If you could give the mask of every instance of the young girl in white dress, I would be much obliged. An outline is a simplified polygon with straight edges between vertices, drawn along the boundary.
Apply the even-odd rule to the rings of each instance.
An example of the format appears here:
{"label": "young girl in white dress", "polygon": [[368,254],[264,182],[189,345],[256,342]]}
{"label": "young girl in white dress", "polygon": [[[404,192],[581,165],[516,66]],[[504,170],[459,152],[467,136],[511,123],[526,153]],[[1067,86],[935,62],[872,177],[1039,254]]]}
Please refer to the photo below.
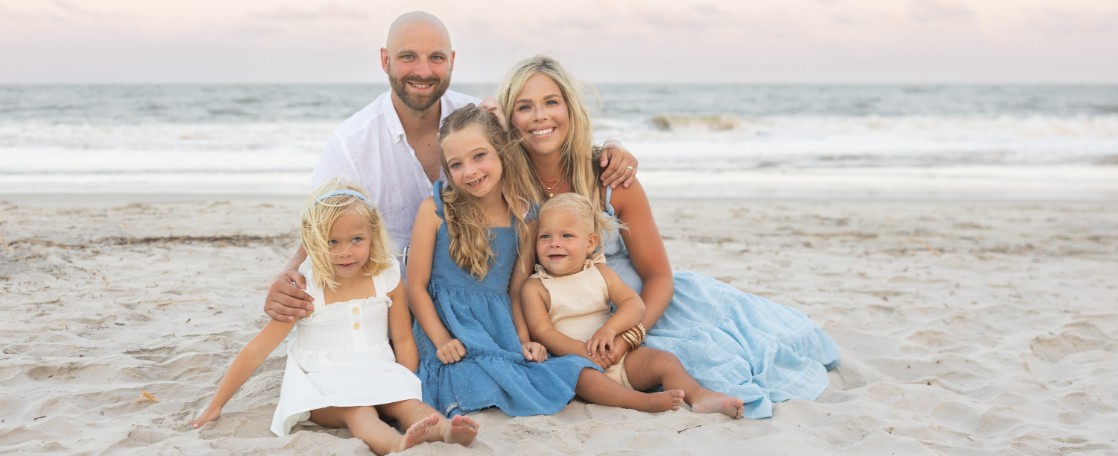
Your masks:
{"label": "young girl in white dress", "polygon": [[[537,264],[535,272],[521,288],[521,302],[531,338],[556,355],[576,354],[590,359],[604,369],[607,376],[626,387],[638,390],[646,390],[662,386],[667,391],[678,391],[695,413],[721,413],[733,418],[742,418],[743,400],[703,388],[685,369],[673,354],[641,345],[647,332],[641,323],[646,307],[637,292],[624,283],[607,265],[600,251],[599,233],[610,227],[612,221],[596,210],[587,198],[574,193],[564,193],[547,200],[539,209],[535,248]],[[610,300],[618,309],[611,315]],[[619,335],[623,343],[615,342]]]}
{"label": "young girl in white dress", "polygon": [[[469,446],[477,435],[478,423],[462,415],[448,421],[421,400],[420,382],[414,373],[419,363],[398,262],[392,254],[382,219],[360,187],[334,179],[311,194],[301,218],[301,238],[309,259],[300,267],[308,279],[308,292],[327,305],[295,323],[270,320],[236,357],[221,381],[211,403],[191,424],[194,429],[219,418],[223,406],[295,326],[297,336],[288,344],[286,369],[271,429],[277,436],[287,435],[294,424],[305,419],[328,428],[348,428],[355,437],[362,439],[377,455],[400,451],[425,441],[442,441]],[[402,434],[383,420],[394,419],[406,431]]]}

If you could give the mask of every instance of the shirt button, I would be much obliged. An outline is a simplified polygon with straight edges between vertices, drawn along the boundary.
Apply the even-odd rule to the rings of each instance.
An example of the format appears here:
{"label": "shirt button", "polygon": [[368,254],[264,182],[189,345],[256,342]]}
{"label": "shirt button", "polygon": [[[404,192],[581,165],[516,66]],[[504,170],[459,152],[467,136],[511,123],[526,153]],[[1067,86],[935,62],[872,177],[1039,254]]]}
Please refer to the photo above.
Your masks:
{"label": "shirt button", "polygon": [[351,312],[354,314],[358,314],[360,310],[359,309],[359,308],[355,306],[351,308]]}
{"label": "shirt button", "polygon": [[353,329],[355,330],[359,330],[361,326],[362,325],[358,322],[355,322],[353,325]]}

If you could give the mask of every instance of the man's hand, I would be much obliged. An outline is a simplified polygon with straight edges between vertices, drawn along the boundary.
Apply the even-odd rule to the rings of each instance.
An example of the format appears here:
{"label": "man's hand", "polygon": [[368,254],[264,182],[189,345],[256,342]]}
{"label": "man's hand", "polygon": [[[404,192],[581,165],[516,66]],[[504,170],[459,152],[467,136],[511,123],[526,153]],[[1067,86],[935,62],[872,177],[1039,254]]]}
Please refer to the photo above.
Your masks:
{"label": "man's hand", "polygon": [[626,189],[633,183],[638,163],[635,156],[617,140],[607,140],[603,146],[599,164],[603,169],[601,173],[601,179],[603,186],[608,186],[615,189],[620,183]]}
{"label": "man's hand", "polygon": [[478,106],[483,109],[492,113],[496,116],[500,125],[503,130],[508,131],[507,119],[503,111],[493,96],[487,96]]}
{"label": "man's hand", "polygon": [[306,278],[296,270],[289,270],[277,276],[270,287],[265,301],[264,310],[267,315],[276,321],[290,322],[303,317],[314,311],[313,298],[304,291],[306,287]]}

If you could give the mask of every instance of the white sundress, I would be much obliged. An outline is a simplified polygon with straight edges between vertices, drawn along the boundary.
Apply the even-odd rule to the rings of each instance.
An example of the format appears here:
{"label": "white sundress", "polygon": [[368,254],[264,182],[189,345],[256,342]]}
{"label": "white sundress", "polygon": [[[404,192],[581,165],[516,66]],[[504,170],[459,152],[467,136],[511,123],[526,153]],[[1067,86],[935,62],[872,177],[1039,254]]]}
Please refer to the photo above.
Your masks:
{"label": "white sundress", "polygon": [[[281,388],[281,395],[274,414],[271,431],[279,436],[287,435],[295,424],[309,418],[310,411],[332,406],[339,407],[366,406],[390,403],[408,399],[422,400],[421,385],[418,376],[397,362],[389,342],[388,325],[388,310],[393,303],[387,294],[399,284],[401,276],[398,262],[393,259],[393,265],[372,279],[377,296],[317,306],[312,315],[297,322],[294,339],[288,342],[286,367]],[[318,304],[325,302],[322,289],[313,286],[308,262],[299,268],[308,279],[308,291]]]}

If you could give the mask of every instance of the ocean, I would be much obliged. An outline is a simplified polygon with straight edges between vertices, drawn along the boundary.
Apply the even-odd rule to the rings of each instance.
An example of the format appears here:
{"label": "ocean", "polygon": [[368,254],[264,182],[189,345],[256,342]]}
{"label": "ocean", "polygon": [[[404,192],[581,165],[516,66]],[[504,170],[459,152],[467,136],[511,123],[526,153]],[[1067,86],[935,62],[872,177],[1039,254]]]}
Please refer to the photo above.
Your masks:
{"label": "ocean", "polygon": [[[845,191],[862,195],[927,194],[953,186],[955,194],[1010,195],[1037,197],[1058,193],[1091,199],[1118,198],[1118,85],[631,85],[609,84],[588,93],[597,139],[618,138],[639,157],[641,177],[652,194],[790,196],[834,195]],[[388,88],[385,84],[360,85],[0,85],[0,193],[134,193],[303,194],[308,190],[310,173],[331,130]],[[493,92],[492,85],[454,84],[453,90],[480,97]]]}

